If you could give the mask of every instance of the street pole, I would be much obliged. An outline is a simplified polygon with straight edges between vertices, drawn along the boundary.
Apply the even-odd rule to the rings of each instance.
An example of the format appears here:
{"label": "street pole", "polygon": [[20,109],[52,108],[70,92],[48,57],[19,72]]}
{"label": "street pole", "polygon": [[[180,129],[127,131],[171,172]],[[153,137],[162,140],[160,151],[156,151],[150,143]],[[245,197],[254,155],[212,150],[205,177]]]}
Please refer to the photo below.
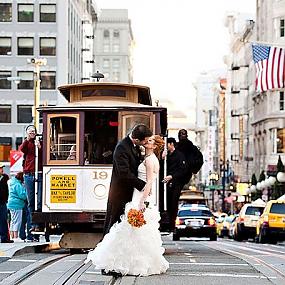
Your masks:
{"label": "street pole", "polygon": [[223,160],[222,169],[223,167],[222,171],[223,175],[222,176],[222,211],[224,214],[225,210],[225,184],[226,180],[225,171],[225,163]]}
{"label": "street pole", "polygon": [[[32,112],[33,116],[33,123],[35,127],[36,131],[37,135],[39,131],[39,113],[37,110],[40,104],[40,81],[41,83],[40,76],[40,66],[46,65],[47,61],[46,58],[31,58],[33,59],[28,59],[28,63],[30,63],[34,65],[34,104]],[[39,168],[39,164],[38,158],[39,154],[38,143],[40,143],[38,140],[38,136],[36,136],[35,141],[35,194],[35,211],[39,210],[38,209],[38,202],[37,204],[38,198]]]}
{"label": "street pole", "polygon": [[39,107],[40,101],[40,69],[39,64],[35,64],[34,67],[35,67],[34,76],[34,85],[35,83],[34,90],[34,97],[33,116],[33,123],[36,128],[37,132],[39,131],[39,112],[37,112],[37,108]]}

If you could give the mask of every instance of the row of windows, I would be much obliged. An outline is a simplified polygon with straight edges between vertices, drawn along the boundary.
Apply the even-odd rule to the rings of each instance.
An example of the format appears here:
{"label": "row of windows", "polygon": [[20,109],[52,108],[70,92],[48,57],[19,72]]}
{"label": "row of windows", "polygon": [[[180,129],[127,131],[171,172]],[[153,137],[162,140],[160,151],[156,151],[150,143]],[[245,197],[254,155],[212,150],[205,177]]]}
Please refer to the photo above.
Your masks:
{"label": "row of windows", "polygon": [[[17,105],[17,123],[31,123],[32,121],[32,106],[30,105]],[[0,123],[11,123],[11,119],[12,107],[11,105],[0,105]]]}
{"label": "row of windows", "polygon": [[112,52],[116,53],[120,52],[120,47],[119,43],[114,43],[112,46],[112,51],[109,43],[104,43],[103,46],[103,52]]}
{"label": "row of windows", "polygon": [[[47,56],[55,56],[56,54],[56,38],[52,37],[40,37],[39,39],[40,55]],[[30,37],[18,37],[17,40],[17,54],[20,55],[34,55],[34,38]],[[12,38],[10,37],[0,37],[0,55],[11,55],[12,53]]]}
{"label": "row of windows", "polygon": [[[112,68],[115,69],[119,69],[120,67],[120,59],[113,59],[112,62]],[[112,60],[108,59],[103,59],[103,67],[106,68],[110,68],[110,61]]]}
{"label": "row of windows", "polygon": [[[108,30],[104,30],[103,33],[103,37],[106,38],[110,38],[110,31]],[[113,38],[118,38],[120,37],[120,33],[119,30],[114,30],[113,33]]]}
{"label": "row of windows", "polygon": [[[40,74],[41,85],[40,86],[41,89],[52,90],[56,89],[56,72],[54,71],[41,71]],[[34,73],[31,71],[19,71],[18,70],[17,75],[21,79],[19,84],[17,85],[17,89],[33,89],[34,87]],[[0,71],[0,89],[11,89],[11,81],[8,80],[8,76],[9,77],[13,76],[11,71]]]}
{"label": "row of windows", "polygon": [[[18,22],[34,22],[34,13],[35,9],[34,4],[18,4],[17,9],[17,18]],[[56,22],[56,4],[40,4],[39,7],[39,22]],[[12,22],[12,3],[1,3],[0,6],[0,22]]]}
{"label": "row of windows", "polygon": [[280,37],[284,37],[285,35],[285,20],[284,19],[280,19]]}

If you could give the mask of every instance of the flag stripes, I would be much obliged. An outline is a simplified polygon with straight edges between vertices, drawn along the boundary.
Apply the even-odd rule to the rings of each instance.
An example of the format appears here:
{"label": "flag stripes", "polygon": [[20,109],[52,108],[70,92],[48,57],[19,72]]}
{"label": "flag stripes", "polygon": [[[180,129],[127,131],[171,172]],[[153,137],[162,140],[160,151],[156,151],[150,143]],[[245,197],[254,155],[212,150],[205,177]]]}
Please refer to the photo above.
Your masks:
{"label": "flag stripes", "polygon": [[256,87],[256,91],[261,92],[285,87],[285,51],[283,48],[267,46],[254,44],[252,45],[253,57],[256,69],[256,81],[255,79]]}

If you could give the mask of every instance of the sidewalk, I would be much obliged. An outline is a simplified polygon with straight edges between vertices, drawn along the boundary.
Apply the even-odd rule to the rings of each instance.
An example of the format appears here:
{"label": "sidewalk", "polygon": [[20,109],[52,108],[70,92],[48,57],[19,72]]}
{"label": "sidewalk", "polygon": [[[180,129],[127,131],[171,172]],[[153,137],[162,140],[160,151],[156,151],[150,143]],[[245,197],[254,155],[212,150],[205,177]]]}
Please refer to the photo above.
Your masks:
{"label": "sidewalk", "polygon": [[0,243],[0,258],[10,258],[15,255],[35,252],[36,248],[41,248],[45,250],[48,250],[60,248],[58,243],[60,239],[60,236],[51,236],[50,238],[50,242],[45,242],[45,238],[42,236],[40,238],[40,242],[24,242],[4,243]]}

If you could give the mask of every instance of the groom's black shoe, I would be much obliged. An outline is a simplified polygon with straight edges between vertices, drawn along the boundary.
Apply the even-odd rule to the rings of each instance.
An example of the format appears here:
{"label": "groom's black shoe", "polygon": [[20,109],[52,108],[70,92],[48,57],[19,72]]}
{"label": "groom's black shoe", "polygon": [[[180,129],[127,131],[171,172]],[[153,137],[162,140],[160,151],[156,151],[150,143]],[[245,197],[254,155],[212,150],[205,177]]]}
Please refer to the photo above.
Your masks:
{"label": "groom's black shoe", "polygon": [[122,277],[122,274],[118,272],[113,271],[109,271],[107,272],[103,269],[102,268],[101,273],[102,275],[111,276],[118,278],[118,277]]}

